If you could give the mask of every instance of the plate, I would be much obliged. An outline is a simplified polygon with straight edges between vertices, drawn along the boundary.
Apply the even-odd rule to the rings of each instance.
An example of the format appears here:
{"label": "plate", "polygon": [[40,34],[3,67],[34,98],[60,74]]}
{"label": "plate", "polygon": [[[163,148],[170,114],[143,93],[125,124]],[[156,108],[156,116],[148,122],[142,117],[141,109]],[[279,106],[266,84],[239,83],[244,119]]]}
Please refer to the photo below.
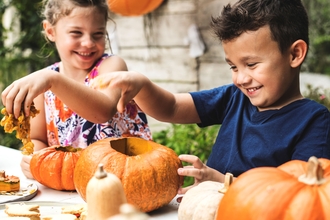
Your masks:
{"label": "plate", "polygon": [[[9,204],[18,204],[35,205],[39,205],[39,211],[41,215],[40,217],[48,216],[52,215],[61,214],[62,207],[66,206],[77,205],[76,203],[55,202],[48,201],[50,202],[44,201],[27,201],[25,202],[18,202],[6,203]],[[5,208],[5,204],[1,204],[0,207],[0,219],[3,217],[8,217],[8,215],[4,212]]]}
{"label": "plate", "polygon": [[20,190],[17,192],[12,192],[10,193],[8,192],[4,194],[0,193],[0,204],[11,202],[20,201],[26,201],[31,199],[35,196],[36,196],[38,189],[37,185],[35,183],[31,183],[22,181],[20,183]]}

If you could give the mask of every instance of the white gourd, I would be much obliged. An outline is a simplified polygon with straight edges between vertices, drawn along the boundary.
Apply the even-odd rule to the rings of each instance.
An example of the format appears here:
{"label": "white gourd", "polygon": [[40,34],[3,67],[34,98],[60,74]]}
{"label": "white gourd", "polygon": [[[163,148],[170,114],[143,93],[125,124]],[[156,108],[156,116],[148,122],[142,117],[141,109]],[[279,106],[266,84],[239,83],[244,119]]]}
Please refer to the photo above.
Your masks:
{"label": "white gourd", "polygon": [[211,181],[205,181],[194,187],[188,190],[184,195],[178,209],[178,220],[214,220],[217,214],[218,207],[221,200],[224,194],[233,180],[233,174],[227,173],[225,177],[225,184],[219,182]]}
{"label": "white gourd", "polygon": [[106,220],[148,220],[150,219],[148,215],[144,213],[139,211],[136,207],[130,204],[126,203],[124,204],[122,204],[120,208],[120,214],[113,216]]}
{"label": "white gourd", "polygon": [[105,172],[101,163],[97,169],[94,176],[90,180],[87,185],[86,191],[87,209],[87,220],[105,220],[110,217],[119,213],[119,209],[122,204],[127,202],[124,192],[123,187],[119,178],[115,174]]}

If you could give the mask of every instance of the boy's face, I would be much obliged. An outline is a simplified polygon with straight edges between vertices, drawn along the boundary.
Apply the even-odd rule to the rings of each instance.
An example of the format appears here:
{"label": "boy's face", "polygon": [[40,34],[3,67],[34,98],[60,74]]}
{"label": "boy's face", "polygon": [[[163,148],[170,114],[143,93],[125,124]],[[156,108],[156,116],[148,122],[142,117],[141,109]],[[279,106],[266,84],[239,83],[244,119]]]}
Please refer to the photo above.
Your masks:
{"label": "boy's face", "polygon": [[264,26],[256,31],[243,32],[240,36],[230,41],[223,42],[223,46],[227,63],[231,66],[233,83],[250,99],[251,103],[261,111],[271,109],[278,109],[301,97],[299,87],[299,75],[290,66],[291,57],[289,50],[283,54],[280,51],[277,43],[271,39],[271,33],[268,26]]}

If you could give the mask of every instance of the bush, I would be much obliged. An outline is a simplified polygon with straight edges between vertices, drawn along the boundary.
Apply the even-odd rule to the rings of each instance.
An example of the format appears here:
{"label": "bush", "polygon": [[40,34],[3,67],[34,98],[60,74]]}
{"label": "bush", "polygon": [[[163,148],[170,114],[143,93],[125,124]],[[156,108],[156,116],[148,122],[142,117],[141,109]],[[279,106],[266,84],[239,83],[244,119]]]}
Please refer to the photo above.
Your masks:
{"label": "bush", "polygon": [[330,90],[325,89],[318,87],[315,88],[311,86],[313,85],[308,84],[310,85],[307,85],[307,90],[306,94],[304,94],[306,98],[312,99],[313,100],[325,106],[330,110]]}

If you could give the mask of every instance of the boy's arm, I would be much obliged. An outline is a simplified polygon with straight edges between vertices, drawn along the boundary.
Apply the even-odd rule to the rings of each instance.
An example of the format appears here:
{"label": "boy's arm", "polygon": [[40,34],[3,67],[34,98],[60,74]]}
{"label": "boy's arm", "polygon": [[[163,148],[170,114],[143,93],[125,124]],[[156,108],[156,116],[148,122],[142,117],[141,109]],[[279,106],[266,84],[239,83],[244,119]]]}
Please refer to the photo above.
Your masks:
{"label": "boy's arm", "polygon": [[133,97],[135,101],[144,112],[150,116],[160,121],[185,124],[192,123],[199,123],[200,121],[192,98],[189,93],[174,94],[160,87],[151,81],[144,75],[136,72],[115,72],[98,77],[93,86],[98,87],[121,88],[121,97],[117,108],[120,112],[124,110],[125,106]]}

